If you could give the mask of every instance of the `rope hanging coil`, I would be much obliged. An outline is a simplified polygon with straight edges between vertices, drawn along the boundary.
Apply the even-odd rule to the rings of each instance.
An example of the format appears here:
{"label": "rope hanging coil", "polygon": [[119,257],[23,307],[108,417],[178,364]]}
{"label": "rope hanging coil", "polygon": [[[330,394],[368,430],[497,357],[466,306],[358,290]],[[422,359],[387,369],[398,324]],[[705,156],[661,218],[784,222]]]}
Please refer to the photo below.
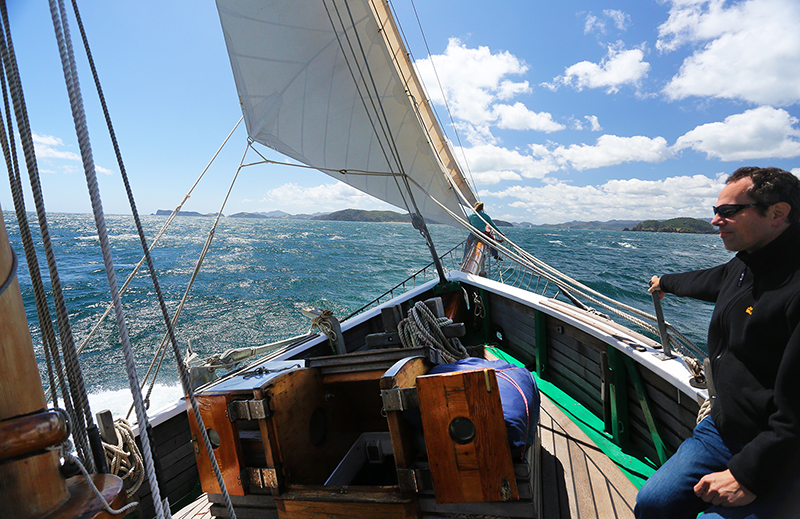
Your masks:
{"label": "rope hanging coil", "polygon": [[117,441],[116,445],[103,442],[106,458],[110,473],[118,476],[124,480],[128,479],[130,483],[126,493],[129,500],[141,486],[144,480],[144,461],[135,441],[135,437],[130,423],[125,419],[117,418],[114,423]]}
{"label": "rope hanging coil", "polygon": [[409,348],[421,346],[427,346],[439,350],[446,362],[451,363],[469,356],[465,348],[457,338],[447,339],[440,328],[452,323],[452,319],[435,317],[431,311],[424,302],[418,302],[408,310],[408,317],[398,323],[398,330],[403,347]]}

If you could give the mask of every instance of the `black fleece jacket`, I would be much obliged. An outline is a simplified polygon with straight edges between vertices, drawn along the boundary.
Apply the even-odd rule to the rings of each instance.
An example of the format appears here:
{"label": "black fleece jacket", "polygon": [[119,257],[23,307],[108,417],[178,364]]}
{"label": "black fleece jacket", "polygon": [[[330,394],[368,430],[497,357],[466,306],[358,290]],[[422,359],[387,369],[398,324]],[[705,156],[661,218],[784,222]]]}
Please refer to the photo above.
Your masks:
{"label": "black fleece jacket", "polygon": [[729,461],[728,468],[739,483],[759,497],[783,485],[784,477],[800,473],[800,224],[794,224],[767,245],[751,254],[741,251],[728,263],[710,269],[662,276],[660,286],[663,291],[716,303],[708,333],[709,357],[712,363],[712,375],[717,394],[711,416],[723,438],[745,446]]}

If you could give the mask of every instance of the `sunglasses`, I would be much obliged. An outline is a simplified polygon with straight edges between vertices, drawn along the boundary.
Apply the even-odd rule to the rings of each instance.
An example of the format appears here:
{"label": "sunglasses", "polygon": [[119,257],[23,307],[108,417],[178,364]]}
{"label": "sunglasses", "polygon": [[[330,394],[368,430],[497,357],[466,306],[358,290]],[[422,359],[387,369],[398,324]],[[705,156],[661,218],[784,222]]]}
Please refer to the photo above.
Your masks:
{"label": "sunglasses", "polygon": [[744,209],[752,207],[767,206],[764,204],[753,203],[751,204],[726,204],[719,206],[713,206],[712,208],[715,215],[718,215],[723,218],[729,218]]}

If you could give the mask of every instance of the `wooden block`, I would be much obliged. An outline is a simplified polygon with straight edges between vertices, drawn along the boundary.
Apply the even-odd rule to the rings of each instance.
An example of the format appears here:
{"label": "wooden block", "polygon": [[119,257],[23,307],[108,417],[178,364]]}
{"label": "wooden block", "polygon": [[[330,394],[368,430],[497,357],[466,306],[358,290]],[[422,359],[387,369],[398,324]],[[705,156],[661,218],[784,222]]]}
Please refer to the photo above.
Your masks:
{"label": "wooden block", "polygon": [[415,500],[402,498],[395,490],[389,488],[377,491],[355,490],[349,487],[343,494],[334,490],[345,487],[331,487],[331,489],[319,490],[299,490],[287,493],[275,499],[279,518],[292,519],[296,518],[311,519],[415,519],[419,517],[418,505]]}
{"label": "wooden block", "polygon": [[[402,416],[402,411],[387,411],[386,415],[389,431],[391,436],[396,468],[408,468],[414,460],[414,449],[412,445],[412,433],[409,424]],[[415,386],[417,377],[423,375],[429,371],[432,365],[423,357],[410,357],[398,361],[385,373],[380,382],[380,389],[406,388]]]}
{"label": "wooden block", "polygon": [[[218,435],[219,443],[218,447],[214,448],[214,453],[225,483],[228,493],[232,495],[245,495],[241,474],[244,465],[237,427],[235,422],[230,422],[227,411],[227,404],[234,398],[230,393],[219,395],[197,395],[196,400],[198,404],[201,417],[207,431],[212,430]],[[203,444],[200,430],[188,400],[187,407],[192,435],[192,442],[195,446],[195,454],[203,491],[213,493],[221,493],[213,470],[211,461]]]}
{"label": "wooden block", "polygon": [[[421,376],[416,379],[428,457],[433,478],[437,503],[479,502],[517,500],[518,493],[495,372],[491,369]],[[474,426],[474,436],[458,438],[457,434],[451,434],[451,429],[458,423]]]}

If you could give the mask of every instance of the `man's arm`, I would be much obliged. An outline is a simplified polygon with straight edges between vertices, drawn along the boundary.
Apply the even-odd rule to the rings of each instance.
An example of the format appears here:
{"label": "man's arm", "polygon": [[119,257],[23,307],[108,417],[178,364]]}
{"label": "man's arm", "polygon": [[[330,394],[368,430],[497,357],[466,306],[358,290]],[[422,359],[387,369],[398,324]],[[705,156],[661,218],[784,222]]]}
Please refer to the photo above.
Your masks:
{"label": "man's arm", "polygon": [[651,293],[658,293],[662,299],[667,292],[682,297],[690,297],[709,302],[715,302],[725,279],[726,271],[730,263],[708,269],[675,274],[666,274],[662,276],[653,276],[650,281],[650,286],[648,290]]}

